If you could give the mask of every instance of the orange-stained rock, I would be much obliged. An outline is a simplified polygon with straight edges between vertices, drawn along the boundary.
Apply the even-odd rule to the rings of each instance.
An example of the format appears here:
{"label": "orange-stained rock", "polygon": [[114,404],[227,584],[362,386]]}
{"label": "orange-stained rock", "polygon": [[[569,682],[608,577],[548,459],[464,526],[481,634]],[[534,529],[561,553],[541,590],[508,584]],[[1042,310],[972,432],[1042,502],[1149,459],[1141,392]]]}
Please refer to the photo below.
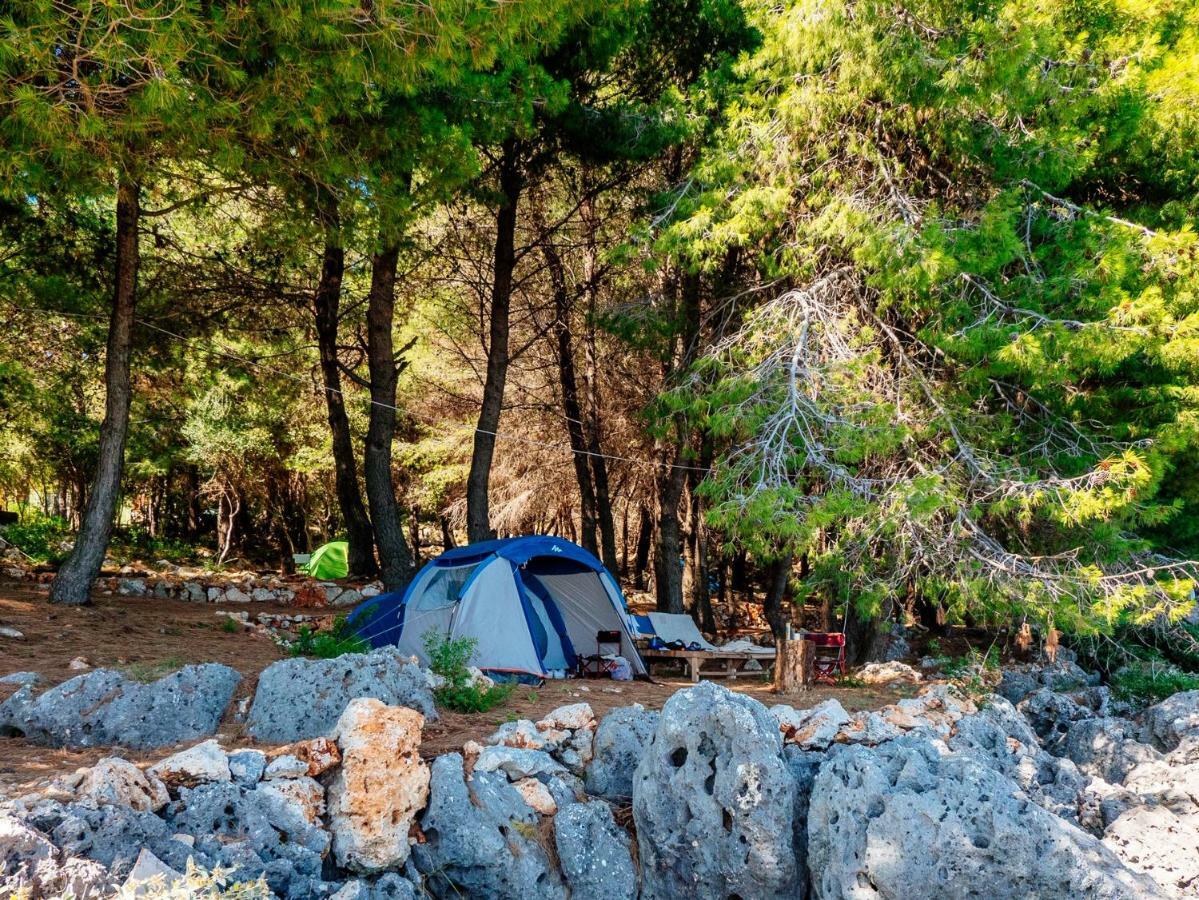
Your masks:
{"label": "orange-stained rock", "polygon": [[555,815],[558,809],[557,804],[550,791],[542,782],[530,777],[519,780],[513,783],[513,787],[519,792],[527,805],[540,815],[549,816]]}
{"label": "orange-stained rock", "polygon": [[272,756],[290,755],[308,764],[307,777],[317,777],[340,763],[341,755],[336,742],[327,737],[319,737],[314,739],[296,742],[278,749]]}
{"label": "orange-stained rock", "polygon": [[357,698],[345,708],[333,733],[341,752],[341,763],[327,791],[327,806],[334,855],[338,866],[367,874],[402,865],[410,854],[409,834],[413,821],[428,799],[430,775],[428,766],[418,755],[424,716],[406,707],[390,707],[375,698]]}

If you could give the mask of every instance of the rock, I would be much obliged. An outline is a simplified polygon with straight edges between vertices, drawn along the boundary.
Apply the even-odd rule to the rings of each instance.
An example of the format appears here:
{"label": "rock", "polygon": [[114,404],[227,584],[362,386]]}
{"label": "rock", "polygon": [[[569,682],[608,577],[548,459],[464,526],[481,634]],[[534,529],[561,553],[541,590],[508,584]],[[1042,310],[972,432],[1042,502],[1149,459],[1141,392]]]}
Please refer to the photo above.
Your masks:
{"label": "rock", "polygon": [[70,661],[68,668],[73,671],[85,671],[91,668],[91,665],[87,658],[82,656],[77,656]]}
{"label": "rock", "polygon": [[658,724],[660,713],[635,706],[612,709],[598,724],[593,743],[593,757],[587,768],[585,775],[587,793],[612,800],[626,800],[632,796],[633,774]]}
{"label": "rock", "polygon": [[553,710],[537,723],[537,728],[546,730],[557,729],[567,729],[572,730],[586,727],[595,722],[595,716],[589,703],[583,702],[559,707]]}
{"label": "rock", "polygon": [[282,803],[291,803],[297,808],[308,822],[318,827],[322,826],[322,818],[326,813],[325,790],[315,779],[305,776],[277,780],[261,784],[258,788],[258,792],[261,796],[273,798]]}
{"label": "rock", "polygon": [[877,712],[860,712],[852,715],[849,722],[838,731],[834,741],[841,743],[863,743],[872,745],[897,738],[906,732]]}
{"label": "rock", "polygon": [[190,602],[204,602],[207,598],[203,586],[196,582],[185,582],[181,588],[184,599]]}
{"label": "rock", "polygon": [[11,815],[0,814],[0,872],[7,874],[19,864],[40,860],[52,859],[57,851],[55,845],[42,834]]}
{"label": "rock", "polygon": [[1069,697],[1043,687],[1019,702],[1017,707],[1029,722],[1036,734],[1051,752],[1063,738],[1073,723],[1094,716],[1093,710],[1078,703]]}
{"label": "rock", "polygon": [[894,662],[911,655],[912,651],[906,636],[906,629],[898,623],[894,623],[884,656],[884,662]]}
{"label": "rock", "polygon": [[469,785],[464,777],[462,756],[455,753],[437,756],[432,765],[429,805],[420,822],[427,841],[412,848],[418,870],[425,874],[430,892],[437,897],[485,897],[494,900],[564,900],[567,892],[555,867],[537,839],[538,818],[503,774],[476,771]]}
{"label": "rock", "polygon": [[776,720],[755,700],[706,682],[674,694],[665,704],[654,735],[634,775],[633,808],[640,851],[644,898],[738,896],[760,898],[796,896],[797,869],[793,827],[795,780],[782,758],[782,739]]}
{"label": "rock", "polygon": [[1163,755],[1149,745],[1134,739],[1135,727],[1131,721],[1118,718],[1107,717],[1084,719],[1073,723],[1060,742],[1059,751],[1076,764],[1082,772],[1113,784],[1122,784],[1133,769],[1142,763],[1160,761]]}
{"label": "rock", "polygon": [[230,781],[232,776],[227,756],[216,740],[210,739],[185,750],[167,757],[150,767],[149,772],[173,788],[186,787],[191,788],[197,785]]}
{"label": "rock", "polygon": [[303,774],[313,777],[318,776],[338,765],[342,759],[336,741],[323,737],[304,741],[300,741],[282,748],[278,751],[280,755],[287,755],[299,760],[305,764],[306,770]]}
{"label": "rock", "polygon": [[251,597],[253,601],[262,603],[269,602],[275,602],[277,598],[271,590],[263,587],[257,587],[252,590]]}
{"label": "rock", "polygon": [[1092,778],[1080,795],[1078,805],[1078,820],[1080,827],[1101,838],[1106,829],[1118,818],[1130,809],[1141,804],[1141,799],[1134,793],[1119,785],[1113,785],[1100,778]]}
{"label": "rock", "polygon": [[157,888],[173,889],[184,884],[184,875],[159,860],[149,849],[142,848],[129,874],[122,885],[122,897],[135,897],[147,896],[157,893],[156,886],[148,883],[157,877]]}
{"label": "rock", "polygon": [[0,896],[59,898],[77,897],[82,900],[110,896],[114,887],[105,868],[97,863],[67,855],[61,861],[57,849],[46,836],[12,816],[0,815]]}
{"label": "rock", "polygon": [[232,779],[241,785],[252,786],[262,779],[266,768],[266,756],[264,752],[256,749],[242,749],[231,752],[227,756],[228,763]]}
{"label": "rock", "polygon": [[263,775],[263,780],[289,779],[307,776],[309,767],[307,762],[287,753],[274,757],[268,764]]}
{"label": "rock", "polygon": [[937,741],[914,734],[873,748],[842,745],[831,750],[815,777],[809,809],[809,863],[817,897],[923,898],[1006,897],[1105,898],[1161,897],[1153,881],[1128,869],[1100,841],[1031,802],[1016,785],[970,753],[950,753]]}
{"label": "rock", "polygon": [[1199,734],[1199,689],[1175,694],[1163,701],[1147,709],[1144,714],[1144,726],[1142,740],[1153,745],[1164,752],[1168,752],[1177,747],[1183,737],[1192,734]]}
{"label": "rock", "polygon": [[923,680],[922,674],[904,662],[892,661],[870,663],[857,670],[853,675],[866,684],[872,685],[881,684],[887,684],[896,682],[917,683]]}
{"label": "rock", "polygon": [[224,592],[221,598],[224,602],[237,603],[247,603],[252,602],[252,596],[246,593],[236,586],[229,586]]}
{"label": "rock", "polygon": [[142,579],[138,578],[123,578],[118,583],[117,591],[120,595],[127,596],[144,596],[147,592],[146,582]]}
{"label": "rock", "polygon": [[362,602],[363,596],[361,592],[355,589],[349,588],[337,594],[335,598],[331,598],[332,605],[339,607],[354,606]]}
{"label": "rock", "polygon": [[513,786],[521,795],[529,807],[539,814],[545,816],[552,816],[556,814],[558,807],[553,795],[547,786],[535,778],[524,778],[514,782]]}
{"label": "rock", "polygon": [[1017,784],[1038,805],[1072,822],[1077,822],[1080,795],[1088,781],[1070,760],[1055,758],[1043,750],[1029,724],[1008,701],[995,695],[979,712],[959,718],[947,743],[951,750],[974,752],[980,759]]}
{"label": "rock", "polygon": [[778,723],[778,727],[788,742],[795,743],[805,749],[826,749],[832,742],[841,728],[850,722],[850,717],[837,699],[829,699],[809,709],[797,710],[783,704],[772,706],[770,712]]}
{"label": "rock", "polygon": [[329,787],[328,805],[334,855],[339,866],[361,872],[378,871],[403,864],[409,856],[409,831],[417,813],[424,807],[429,791],[429,770],[418,754],[424,720],[418,712],[402,707],[390,707],[371,697],[352,700],[337,723],[336,736],[343,760]]}
{"label": "rock", "polygon": [[366,654],[348,654],[329,660],[294,658],[274,663],[261,673],[247,724],[248,733],[255,739],[274,743],[286,743],[328,735],[351,700],[368,696],[391,706],[406,706],[422,713],[430,722],[437,717],[431,690],[426,685],[422,670],[394,648],[383,648]]}
{"label": "rock", "polygon": [[150,684],[140,684],[113,670],[99,669],[75,677],[27,701],[16,716],[8,717],[5,708],[19,696],[19,692],[0,706],[0,727],[15,730],[34,743],[55,746],[78,747],[120,745],[138,749],[150,749],[202,738],[214,732],[241,678],[235,670],[220,664],[191,665]]}
{"label": "rock", "polygon": [[177,870],[185,870],[189,856],[195,856],[198,863],[208,866],[212,861],[210,857],[195,852],[193,848],[175,838],[174,833],[180,829],[170,827],[159,815],[119,806],[107,806],[97,809],[74,804],[63,809],[60,815],[55,816],[51,838],[66,855],[88,858],[105,866],[115,878],[123,879],[132,869],[141,850],[148,849],[158,858]]}
{"label": "rock", "polygon": [[570,888],[572,900],[634,900],[637,896],[637,880],[631,856],[629,836],[616,825],[608,805],[601,801],[585,803],[576,803],[562,810],[554,819],[554,833],[557,852],[563,874]]}
{"label": "rock", "polygon": [[528,777],[556,775],[566,771],[565,767],[548,754],[542,751],[500,746],[488,746],[483,749],[473,767],[476,772],[484,772],[503,771],[509,779],[514,781]]}
{"label": "rock", "polygon": [[86,771],[75,791],[80,800],[86,800],[98,805],[119,805],[143,812],[159,812],[170,800],[165,784],[156,775],[143,773],[135,764],[119,758],[105,758]]}
{"label": "rock", "polygon": [[28,686],[36,685],[40,679],[39,673],[26,671],[13,673],[0,678],[0,685],[9,686]]}
{"label": "rock", "polygon": [[1039,680],[1031,672],[1004,668],[1002,672],[1001,680],[997,688],[997,693],[1014,705],[1041,687]]}
{"label": "rock", "polygon": [[4,637],[12,639],[20,640],[24,639],[24,633],[15,628],[7,626],[0,626],[0,637]]}
{"label": "rock", "polygon": [[1199,816],[1180,817],[1165,807],[1138,805],[1119,816],[1106,830],[1102,841],[1132,870],[1144,873],[1155,880],[1167,897],[1195,897],[1199,883]]}
{"label": "rock", "polygon": [[536,750],[546,749],[548,742],[547,733],[564,740],[570,738],[568,733],[555,731],[547,732],[539,731],[532,721],[522,719],[501,724],[497,730],[486,740],[488,744]]}

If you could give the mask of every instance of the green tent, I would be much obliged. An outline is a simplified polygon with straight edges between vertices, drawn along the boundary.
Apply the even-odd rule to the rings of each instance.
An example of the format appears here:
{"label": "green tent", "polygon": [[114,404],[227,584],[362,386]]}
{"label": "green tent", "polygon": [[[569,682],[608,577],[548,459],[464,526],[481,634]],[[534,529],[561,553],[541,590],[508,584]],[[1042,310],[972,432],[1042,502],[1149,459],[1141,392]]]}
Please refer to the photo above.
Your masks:
{"label": "green tent", "polygon": [[326,544],[317,549],[311,556],[310,560],[302,567],[302,571],[309,575],[321,580],[346,578],[348,571],[348,543],[344,541],[335,541]]}

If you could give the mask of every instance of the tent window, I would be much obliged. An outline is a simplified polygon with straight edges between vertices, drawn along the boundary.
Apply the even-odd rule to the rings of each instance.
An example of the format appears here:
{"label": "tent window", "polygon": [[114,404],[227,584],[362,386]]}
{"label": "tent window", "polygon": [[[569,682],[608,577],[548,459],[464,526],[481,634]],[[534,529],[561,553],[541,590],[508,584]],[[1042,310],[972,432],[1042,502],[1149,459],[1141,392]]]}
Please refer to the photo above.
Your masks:
{"label": "tent window", "polygon": [[472,564],[467,566],[440,568],[435,569],[431,578],[411,601],[412,609],[416,611],[427,611],[454,606],[460,599],[462,590],[478,565]]}

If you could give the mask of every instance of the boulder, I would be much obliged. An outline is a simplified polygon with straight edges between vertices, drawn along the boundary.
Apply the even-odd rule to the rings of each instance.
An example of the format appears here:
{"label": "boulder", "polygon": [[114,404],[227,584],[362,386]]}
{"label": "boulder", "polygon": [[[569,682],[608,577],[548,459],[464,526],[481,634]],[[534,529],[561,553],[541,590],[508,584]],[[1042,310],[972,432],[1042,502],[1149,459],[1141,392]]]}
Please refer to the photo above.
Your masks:
{"label": "boulder", "polygon": [[842,727],[850,723],[850,716],[837,699],[829,699],[812,708],[800,710],[781,704],[771,707],[770,712],[776,720],[778,728],[788,742],[797,744],[804,749],[826,749],[833,741]]}
{"label": "boulder", "polygon": [[706,682],[674,694],[665,704],[654,735],[634,775],[633,799],[645,898],[731,896],[763,898],[796,896],[797,870],[794,840],[795,779],[782,759],[782,738],[774,717],[756,700]]}
{"label": "boulder", "polygon": [[157,815],[119,806],[107,806],[95,809],[72,803],[53,818],[52,840],[65,855],[93,860],[107,868],[113,877],[123,880],[132,869],[141,850],[147,848],[158,858],[179,871],[185,870],[188,858],[193,856],[200,865],[211,865],[213,860],[177,838],[176,833],[179,829],[171,826]]}
{"label": "boulder", "polygon": [[487,739],[487,743],[519,748],[540,750],[547,749],[556,749],[557,744],[569,739],[570,735],[568,732],[552,730],[542,731],[530,720],[523,719],[504,723]]}
{"label": "boulder", "polygon": [[951,750],[974,752],[979,758],[1016,783],[1038,805],[1073,822],[1077,821],[1079,796],[1088,781],[1070,760],[1056,758],[1043,750],[1029,724],[1006,699],[995,696],[978,712],[958,719],[954,733],[946,742]]}
{"label": "boulder", "polygon": [[1179,816],[1166,807],[1138,805],[1121,814],[1105,831],[1103,841],[1132,870],[1144,873],[1155,880],[1167,897],[1194,897],[1199,889],[1199,816]]}
{"label": "boulder", "polygon": [[306,770],[303,774],[314,778],[339,765],[341,758],[337,743],[332,738],[320,737],[310,740],[302,741],[280,748],[279,754],[289,756],[304,763]]}
{"label": "boulder", "polygon": [[593,745],[593,757],[586,770],[585,776],[586,790],[590,794],[612,800],[626,800],[632,796],[633,774],[658,724],[660,713],[635,705],[613,709],[601,720],[596,730]]}
{"label": "boulder", "polygon": [[475,771],[469,784],[464,776],[462,756],[454,753],[437,757],[432,764],[429,805],[420,822],[426,841],[412,848],[418,870],[426,875],[428,889],[436,897],[486,897],[495,900],[563,900],[568,894],[552,861],[537,839],[538,817],[502,773]]}
{"label": "boulder", "polygon": [[938,741],[914,734],[873,748],[842,745],[831,750],[815,777],[808,814],[809,860],[816,896],[827,898],[956,898],[970,896],[997,898],[1050,897],[1094,900],[1162,896],[1153,881],[1128,869],[1098,840],[1032,802],[1017,785],[970,753],[951,753]]}
{"label": "boulder", "polygon": [[1130,720],[1112,717],[1083,719],[1072,724],[1060,742],[1058,748],[1062,755],[1074,762],[1082,772],[1113,784],[1122,784],[1132,770],[1142,763],[1160,761],[1163,755],[1149,745],[1136,740],[1136,728]]}
{"label": "boulder", "polygon": [[287,743],[329,735],[350,700],[363,697],[377,699],[389,706],[406,706],[423,714],[427,721],[437,719],[433,698],[420,668],[394,648],[384,648],[365,654],[348,654],[329,660],[294,658],[274,663],[261,673],[246,727],[254,739],[274,743]]}
{"label": "boulder", "polygon": [[562,810],[554,819],[554,834],[559,862],[573,900],[634,900],[637,896],[637,880],[632,861],[628,834],[617,826],[608,805],[602,801],[577,803]]}
{"label": "boulder", "polygon": [[261,784],[257,789],[260,795],[282,804],[292,804],[309,823],[322,828],[322,818],[326,812],[325,789],[314,779],[305,775],[293,778],[278,780]]}
{"label": "boulder", "polygon": [[1043,687],[1020,701],[1017,708],[1029,722],[1036,734],[1052,753],[1075,722],[1094,717],[1094,710],[1079,703],[1070,697]]}
{"label": "boulder", "polygon": [[584,702],[557,707],[537,723],[537,728],[546,730],[561,729],[573,730],[586,727],[594,723],[595,718],[591,705]]}
{"label": "boulder", "polygon": [[263,780],[291,779],[308,775],[309,768],[308,763],[288,753],[274,757],[268,764],[263,775]]}
{"label": "boulder", "polygon": [[886,661],[870,663],[855,672],[854,676],[866,684],[870,685],[887,684],[899,682],[915,684],[923,681],[923,675],[909,665],[890,658]]}
{"label": "boulder", "polygon": [[19,687],[27,685],[36,685],[40,679],[39,673],[28,671],[22,671],[13,673],[0,677],[0,686],[14,686]]}
{"label": "boulder", "polygon": [[1145,710],[1142,740],[1153,745],[1164,752],[1169,752],[1178,746],[1182,738],[1191,734],[1199,734],[1199,690],[1195,690],[1176,694]]}
{"label": "boulder", "polygon": [[85,772],[76,790],[76,794],[81,801],[87,801],[97,805],[118,805],[144,812],[157,812],[167,805],[170,799],[165,784],[154,775],[145,773],[132,763],[120,758],[104,758]]}
{"label": "boulder", "polygon": [[115,887],[105,867],[92,861],[69,856],[62,858],[57,849],[46,836],[12,816],[0,815],[0,897],[60,898],[75,897],[84,900],[109,896]]}
{"label": "boulder", "polygon": [[513,781],[529,777],[557,775],[566,772],[565,767],[551,756],[543,751],[493,745],[485,747],[475,762],[474,772],[487,772],[502,771]]}
{"label": "boulder", "polygon": [[546,784],[532,777],[514,782],[514,786],[529,807],[539,814],[545,816],[552,816],[556,814],[558,806],[553,794]]}
{"label": "boulder", "polygon": [[266,754],[262,751],[255,749],[241,749],[228,753],[227,758],[231,776],[237,783],[248,786],[252,786],[262,779],[266,766]]}
{"label": "boulder", "polygon": [[428,798],[430,771],[418,754],[424,720],[418,712],[402,707],[390,707],[371,697],[352,700],[335,726],[342,762],[329,787],[329,814],[335,860],[341,867],[361,872],[374,872],[402,865],[409,857],[409,833],[412,823]]}
{"label": "boulder", "polygon": [[185,750],[167,757],[150,767],[149,772],[171,788],[192,787],[202,784],[231,781],[232,776],[227,756],[216,740],[210,739]]}
{"label": "boulder", "polygon": [[0,705],[0,731],[18,732],[32,742],[49,746],[78,747],[120,745],[138,749],[152,749],[205,737],[215,732],[241,678],[235,670],[220,664],[191,665],[149,684],[138,683],[113,670],[96,669],[62,683],[33,698],[26,686]]}

